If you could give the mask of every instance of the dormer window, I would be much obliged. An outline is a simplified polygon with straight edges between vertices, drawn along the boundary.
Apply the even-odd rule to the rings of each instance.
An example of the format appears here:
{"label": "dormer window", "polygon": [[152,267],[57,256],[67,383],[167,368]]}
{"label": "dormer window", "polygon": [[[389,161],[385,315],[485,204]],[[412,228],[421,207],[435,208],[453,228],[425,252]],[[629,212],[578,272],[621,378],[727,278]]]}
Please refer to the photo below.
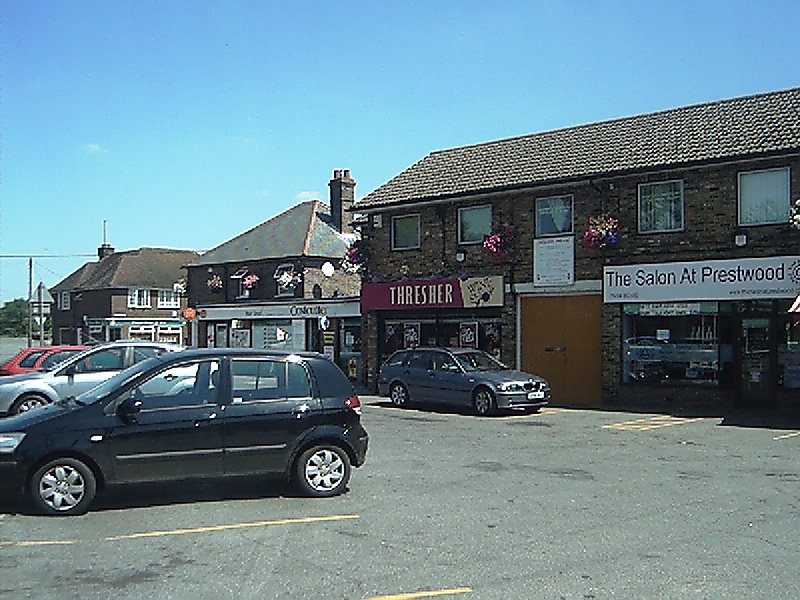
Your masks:
{"label": "dormer window", "polygon": [[277,284],[277,296],[294,296],[296,286],[300,283],[301,276],[294,268],[294,263],[283,263],[278,266],[275,271],[273,276]]}
{"label": "dormer window", "polygon": [[248,267],[242,267],[232,274],[230,278],[236,281],[238,285],[238,289],[237,298],[249,298],[249,289],[243,286],[243,280],[248,272]]}

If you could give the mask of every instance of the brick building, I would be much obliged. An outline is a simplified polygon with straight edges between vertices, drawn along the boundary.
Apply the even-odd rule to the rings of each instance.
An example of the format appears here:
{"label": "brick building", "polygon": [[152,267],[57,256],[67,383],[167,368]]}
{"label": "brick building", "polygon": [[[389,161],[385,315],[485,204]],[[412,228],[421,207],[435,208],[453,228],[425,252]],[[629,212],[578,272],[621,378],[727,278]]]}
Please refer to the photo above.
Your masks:
{"label": "brick building", "polygon": [[790,202],[800,194],[800,87],[433,152],[363,198],[353,209],[363,215],[362,235],[368,254],[362,297],[367,382],[373,384],[378,365],[395,348],[416,344],[478,346],[523,369],[547,376],[554,390],[554,404],[595,405],[631,399],[773,406],[797,401],[800,384],[800,327],[786,313],[800,286],[800,232],[789,225]]}
{"label": "brick building", "polygon": [[314,350],[330,355],[353,379],[359,376],[361,327],[359,299],[360,277],[341,270],[341,262],[350,245],[356,240],[347,211],[353,205],[356,183],[348,170],[336,170],[330,183],[330,206],[318,200],[302,202],[209,251],[187,266],[189,304],[194,309],[192,341],[200,347],[240,347],[273,348],[293,351]]}
{"label": "brick building", "polygon": [[57,302],[52,314],[54,344],[79,344],[128,339],[139,339],[181,344],[183,340],[181,310],[186,307],[186,299],[178,284],[184,275],[182,266],[199,256],[195,251],[158,248],[146,248],[117,252],[107,243],[98,248],[98,262],[88,262],[49,290]]}

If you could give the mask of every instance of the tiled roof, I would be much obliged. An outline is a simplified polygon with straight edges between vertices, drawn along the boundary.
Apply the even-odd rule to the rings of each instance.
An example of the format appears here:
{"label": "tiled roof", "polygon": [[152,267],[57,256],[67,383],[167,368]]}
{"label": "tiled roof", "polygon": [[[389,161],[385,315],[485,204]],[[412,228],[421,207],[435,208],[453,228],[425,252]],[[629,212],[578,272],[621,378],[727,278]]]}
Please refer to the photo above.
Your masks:
{"label": "tiled roof", "polygon": [[800,87],[786,90],[718,101],[674,109],[433,152],[361,199],[354,209],[484,191],[508,189],[591,176],[629,172],[649,168],[674,166],[800,149]]}
{"label": "tiled roof", "polygon": [[196,266],[236,262],[306,256],[339,258],[343,257],[348,247],[347,239],[335,229],[331,220],[329,207],[318,199],[298,204],[287,210],[207,252],[188,266]]}
{"label": "tiled roof", "polygon": [[198,255],[196,251],[145,247],[140,249],[112,253],[99,261],[86,263],[53,287],[53,291],[68,290],[90,290],[131,287],[157,289],[171,289],[174,283],[186,276],[182,268],[185,264],[195,259]]}

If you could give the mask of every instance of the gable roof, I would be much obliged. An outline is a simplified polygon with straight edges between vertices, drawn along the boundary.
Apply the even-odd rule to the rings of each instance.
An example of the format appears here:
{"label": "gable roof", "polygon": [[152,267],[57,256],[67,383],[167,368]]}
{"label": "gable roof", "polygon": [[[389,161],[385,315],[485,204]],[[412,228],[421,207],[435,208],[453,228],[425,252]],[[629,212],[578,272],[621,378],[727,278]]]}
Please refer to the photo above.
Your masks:
{"label": "gable roof", "polygon": [[329,207],[318,199],[300,203],[210,250],[188,266],[193,266],[306,256],[338,258],[343,257],[348,248],[347,236],[340,234],[333,225]]}
{"label": "gable roof", "polygon": [[433,152],[362,198],[353,210],[406,202],[565,181],[583,177],[623,173],[647,168],[688,165],[702,162],[770,154],[800,148],[800,87],[786,90],[724,100],[567,128]]}
{"label": "gable roof", "polygon": [[199,256],[196,251],[146,247],[135,250],[115,252],[95,262],[87,262],[52,288],[55,292],[63,290],[93,290],[113,288],[130,288],[171,289],[173,284],[185,276],[182,266]]}

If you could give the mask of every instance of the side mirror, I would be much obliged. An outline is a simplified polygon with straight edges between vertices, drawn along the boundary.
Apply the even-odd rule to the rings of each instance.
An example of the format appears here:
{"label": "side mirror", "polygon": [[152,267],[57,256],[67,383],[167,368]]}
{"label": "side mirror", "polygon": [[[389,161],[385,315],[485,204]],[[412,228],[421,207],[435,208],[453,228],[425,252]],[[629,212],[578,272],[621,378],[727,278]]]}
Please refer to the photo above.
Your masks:
{"label": "side mirror", "polygon": [[137,424],[137,414],[141,411],[142,401],[132,396],[130,396],[122,401],[117,408],[117,414],[122,421],[127,424]]}
{"label": "side mirror", "polygon": [[77,372],[77,368],[75,363],[74,363],[70,365],[65,369],[64,374],[68,376],[69,377],[74,377],[75,373]]}

